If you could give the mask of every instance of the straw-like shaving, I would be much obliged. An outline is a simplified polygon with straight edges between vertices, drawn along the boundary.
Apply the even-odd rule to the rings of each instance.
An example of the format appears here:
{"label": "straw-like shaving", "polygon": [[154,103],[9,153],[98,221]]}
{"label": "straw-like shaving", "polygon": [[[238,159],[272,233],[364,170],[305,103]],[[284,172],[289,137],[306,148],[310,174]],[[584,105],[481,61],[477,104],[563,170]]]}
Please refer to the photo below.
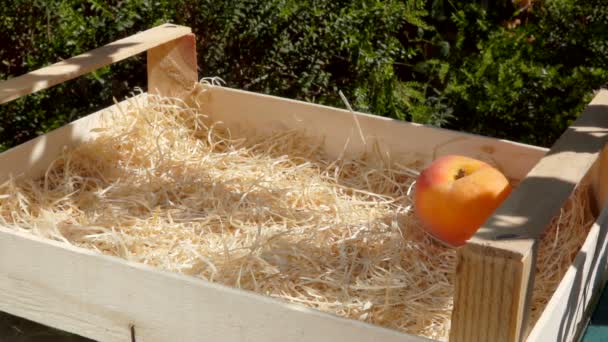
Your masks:
{"label": "straw-like shaving", "polygon": [[[246,139],[234,139],[220,123],[214,123],[197,108],[187,107],[178,101],[148,96],[148,104],[133,102],[127,111],[114,117],[110,126],[95,140],[65,151],[50,167],[41,179],[10,179],[0,187],[0,224],[12,228],[161,268],[260,293],[339,315],[442,341],[447,338],[452,306],[455,251],[436,242],[421,231],[411,213],[410,191],[416,175],[405,161],[392,161],[379,153],[372,153],[358,160],[330,160],[322,152],[321,143],[296,131],[276,132],[273,136],[251,135]],[[591,219],[583,213],[586,205],[582,196],[576,196],[553,224],[541,246],[534,297],[534,320],[544,306],[585,237]]]}
{"label": "straw-like shaving", "polygon": [[531,311],[531,325],[536,322],[569,267],[583,244],[595,219],[591,211],[588,179],[583,181],[576,189],[545,232],[540,242],[536,269]]}

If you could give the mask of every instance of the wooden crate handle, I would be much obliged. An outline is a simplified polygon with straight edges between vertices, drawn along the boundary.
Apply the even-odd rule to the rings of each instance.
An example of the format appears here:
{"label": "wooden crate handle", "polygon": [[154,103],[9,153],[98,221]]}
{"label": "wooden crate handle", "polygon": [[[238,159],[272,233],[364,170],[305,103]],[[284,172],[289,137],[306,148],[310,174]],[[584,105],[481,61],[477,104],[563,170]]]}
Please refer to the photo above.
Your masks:
{"label": "wooden crate handle", "polygon": [[601,90],[575,122],[568,128],[547,153],[531,170],[526,177],[468,243],[458,250],[458,263],[456,273],[454,307],[452,315],[450,342],[477,341],[511,342],[524,340],[527,336],[531,297],[534,280],[534,271],[540,237],[580,182],[587,175],[593,175],[592,184],[598,209],[604,205],[607,186],[606,174],[602,172],[608,165],[603,161],[607,159],[604,147],[608,138],[608,91]]}
{"label": "wooden crate handle", "polygon": [[177,96],[193,87],[198,80],[195,39],[190,28],[171,24],[164,24],[145,31],[129,36],[88,52],[14,78],[0,82],[0,104],[14,100],[20,97],[40,91],[141,53],[147,51],[148,92],[169,96]]}

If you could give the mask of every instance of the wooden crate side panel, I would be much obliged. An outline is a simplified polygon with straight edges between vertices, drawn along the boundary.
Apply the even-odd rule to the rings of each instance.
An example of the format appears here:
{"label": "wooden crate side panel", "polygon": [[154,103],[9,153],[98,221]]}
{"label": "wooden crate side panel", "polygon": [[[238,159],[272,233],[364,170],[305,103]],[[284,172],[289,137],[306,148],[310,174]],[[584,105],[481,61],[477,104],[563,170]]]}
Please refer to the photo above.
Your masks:
{"label": "wooden crate side panel", "polygon": [[0,310],[44,324],[101,341],[130,341],[132,324],[137,341],[211,341],[234,342],[250,341],[279,342],[287,341],[300,342],[348,341],[421,342],[430,340],[323,313],[316,310],[289,304],[263,296],[167,272],[162,272],[140,264],[130,263],[117,258],[105,256],[56,242],[19,234],[0,227]]}
{"label": "wooden crate side panel", "polygon": [[547,149],[497,139],[425,126],[357,112],[356,117],[363,133],[362,139],[354,117],[349,111],[287,99],[221,87],[213,87],[201,95],[200,102],[208,104],[208,110],[214,118],[224,121],[230,127],[237,129],[242,127],[266,130],[289,128],[305,129],[311,134],[325,138],[327,152],[335,158],[345,151],[345,145],[349,144],[345,156],[357,155],[366,149],[365,141],[370,147],[372,141],[377,140],[396,158],[407,160],[420,160],[423,164],[429,162],[433,157],[448,154],[462,154],[494,162],[503,170],[508,177],[517,180],[521,180],[545,153]]}
{"label": "wooden crate side panel", "polygon": [[577,341],[586,324],[592,308],[607,280],[608,272],[606,261],[608,256],[608,210],[604,210],[596,222],[592,227],[584,244],[566,273],[551,299],[527,338],[527,342],[558,341]]}
{"label": "wooden crate side panel", "polygon": [[186,96],[194,88],[198,81],[197,55],[196,50],[196,43],[194,34],[189,34],[185,36],[168,42],[147,51],[147,68],[148,90],[148,94],[158,94],[169,97],[181,97]]}
{"label": "wooden crate side panel", "polygon": [[81,118],[61,127],[8,150],[0,154],[0,183],[5,181],[11,176],[17,176],[22,174],[32,177],[42,176],[52,161],[60,154],[64,147],[71,147],[93,138],[97,135],[92,129],[102,127],[106,117],[120,113],[120,107],[127,106],[129,101],[139,100],[140,101],[145,99],[145,94],[142,94]]}

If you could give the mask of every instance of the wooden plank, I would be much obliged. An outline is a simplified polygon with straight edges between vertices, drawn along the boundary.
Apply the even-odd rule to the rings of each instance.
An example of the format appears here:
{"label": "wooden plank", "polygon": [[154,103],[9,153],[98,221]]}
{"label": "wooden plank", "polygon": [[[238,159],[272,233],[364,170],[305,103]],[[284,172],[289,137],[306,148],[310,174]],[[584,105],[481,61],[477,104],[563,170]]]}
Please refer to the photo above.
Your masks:
{"label": "wooden plank", "polygon": [[[346,110],[223,87],[213,87],[200,95],[199,102],[204,103],[207,111],[214,119],[219,120],[235,130],[255,128],[261,131],[268,131],[276,129],[301,129],[312,135],[324,138],[326,150],[330,156],[336,157],[344,153],[344,157],[354,157],[370,150],[373,141],[377,140],[395,160],[418,160],[422,166],[438,156],[449,154],[461,154],[488,161],[497,165],[510,179],[517,180],[523,178],[545,153],[547,149],[513,142],[432,127],[356,112],[355,116]],[[365,139],[360,137],[354,117],[358,120]]]}
{"label": "wooden plank", "polygon": [[458,251],[459,261],[455,286],[454,310],[450,340],[455,342],[488,340],[497,341],[518,341],[527,336],[529,305],[533,283],[533,274],[531,265],[535,265],[538,240],[554,216],[563,205],[581,179],[589,173],[608,137],[608,91],[600,91],[579,117],[556,142],[549,151],[532,169],[526,177],[469,242]]}
{"label": "wooden plank", "polygon": [[185,97],[194,87],[198,80],[196,48],[195,38],[194,34],[189,34],[185,36],[166,43],[151,49],[147,51],[147,61],[148,93],[153,94],[158,94],[170,97]]}
{"label": "wooden plank", "polygon": [[99,254],[57,242],[45,240],[0,228],[0,310],[44,324],[100,341],[131,341],[131,326],[134,326],[136,341],[215,341],[230,342],[255,341],[276,342],[291,341],[295,342],[352,341],[421,342],[430,340],[323,313],[319,311],[285,303],[271,298],[172,273],[159,271],[146,266]]}
{"label": "wooden plank", "polygon": [[584,329],[588,318],[591,314],[594,305],[606,283],[608,272],[606,260],[608,256],[608,210],[604,210],[590,230],[588,237],[571,265],[527,338],[527,342],[558,341],[577,341]]}
{"label": "wooden plank", "polygon": [[0,104],[8,102],[22,96],[42,90],[93,71],[104,66],[117,62],[191,33],[191,28],[170,24],[165,24],[113,42],[104,46],[29,73],[4,81],[0,83]]}
{"label": "wooden plank", "polygon": [[604,145],[597,161],[592,168],[590,178],[591,176],[593,195],[593,209],[595,214],[599,214],[600,210],[605,207],[608,200],[608,145]]}
{"label": "wooden plank", "polygon": [[[176,336],[184,340],[196,340],[201,339],[229,341],[257,340],[270,341],[288,340],[299,341],[335,340],[370,341],[380,339],[387,341],[424,341],[418,337],[401,334],[354,321],[342,319],[298,306],[285,305],[281,302],[176,275],[170,275],[116,259],[97,255],[89,251],[0,230],[0,309],[19,316],[95,339],[112,341],[128,339],[130,333],[129,324],[135,324],[138,339],[147,341],[166,340]],[[214,98],[212,109],[221,113],[215,118],[232,116],[236,123],[240,117],[245,124],[251,120],[261,127],[276,120],[279,125],[312,125],[310,129],[326,131],[320,119],[335,115],[341,118],[329,123],[342,125],[344,129],[333,139],[344,139],[353,120],[349,112],[300,102],[226,89],[220,89],[221,98]],[[430,143],[447,143],[454,139],[470,153],[495,149],[493,155],[501,161],[516,155],[530,164],[544,154],[544,150],[517,144],[399,122],[374,116],[359,114],[363,128],[369,136],[386,137],[395,150],[403,149],[421,154],[430,152]],[[104,111],[95,113],[28,143],[0,154],[1,176],[33,170],[43,171],[64,145],[75,144],[87,139],[90,129],[101,123],[104,113],[117,112],[113,106]],[[408,141],[416,144],[425,136],[423,152],[412,149]],[[26,256],[16,263],[10,261],[15,255]],[[475,150],[474,145],[487,144],[483,150]],[[285,113],[298,115],[285,121]],[[510,166],[515,174],[525,172]],[[335,146],[343,145],[340,140]]]}

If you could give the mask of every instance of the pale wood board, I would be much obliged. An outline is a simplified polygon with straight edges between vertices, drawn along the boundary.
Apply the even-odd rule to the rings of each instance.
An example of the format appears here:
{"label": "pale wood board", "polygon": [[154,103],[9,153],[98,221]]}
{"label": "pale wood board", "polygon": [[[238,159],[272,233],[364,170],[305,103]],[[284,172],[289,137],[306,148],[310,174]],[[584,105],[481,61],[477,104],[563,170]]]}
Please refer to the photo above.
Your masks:
{"label": "pale wood board", "polygon": [[592,202],[593,206],[594,214],[599,214],[600,210],[605,207],[608,200],[608,145],[604,145],[596,162],[591,169],[589,176],[592,182],[593,198]]}
{"label": "pale wood board", "polygon": [[473,248],[466,246],[458,251],[457,271],[455,275],[454,308],[451,319],[450,342],[467,342],[484,341],[507,342],[520,341],[522,329],[528,323],[522,318],[528,287],[527,278],[532,269],[533,262],[530,255],[526,257],[502,251],[496,253],[491,247]]}
{"label": "pale wood board", "polygon": [[[502,204],[468,243],[458,251],[459,259],[454,304],[456,308],[473,308],[455,310],[452,321],[450,338],[452,342],[490,340],[500,342],[520,341],[527,333],[531,298],[534,281],[533,265],[535,265],[539,239],[552,219],[584,177],[590,174],[608,137],[608,91],[600,91],[581,115],[555,143],[547,153],[532,169],[521,183]],[[501,316],[491,315],[494,311],[502,312]],[[485,331],[485,336],[478,336],[479,331]],[[494,289],[486,290],[488,282]],[[475,321],[475,330],[469,326]]]}
{"label": "pale wood board", "polygon": [[556,290],[527,338],[527,342],[556,341],[562,341],[566,342],[577,341],[584,329],[594,303],[599,297],[607,279],[608,273],[606,261],[608,257],[608,212],[605,208],[592,227],[584,244]]}
{"label": "pale wood board", "polygon": [[94,113],[88,115],[17,146],[4,152],[0,153],[0,183],[5,182],[10,176],[14,177],[22,175],[29,177],[37,177],[42,175],[47,169],[50,164],[62,151],[66,147],[71,147],[96,137],[97,133],[91,130],[95,128],[99,128],[104,127],[104,121],[112,115],[120,115],[121,109],[128,105],[129,101],[145,101],[146,95],[140,94]]}
{"label": "pale wood board", "polygon": [[[546,152],[544,148],[422,125],[358,112],[353,115],[347,110],[293,100],[223,87],[214,87],[200,95],[199,102],[208,104],[206,109],[214,119],[223,121],[227,126],[237,130],[254,128],[266,132],[277,129],[301,129],[313,136],[324,138],[326,150],[331,157],[336,157],[345,152],[344,157],[356,157],[364,151],[369,151],[374,140],[379,141],[384,151],[389,153],[395,161],[418,160],[423,167],[436,157],[447,154],[461,154],[493,162],[512,180],[521,180]],[[359,122],[365,141],[360,136],[355,119]],[[348,151],[344,150],[348,142]]]}
{"label": "pale wood board", "polygon": [[45,89],[93,71],[104,66],[117,62],[191,33],[191,28],[170,24],[164,24],[125,38],[115,41],[104,46],[23,75],[4,81],[0,83],[0,104],[11,101],[19,97]]}
{"label": "pale wood board", "polygon": [[189,34],[182,37],[147,50],[147,62],[148,94],[159,94],[170,97],[185,97],[194,87],[198,80],[196,45],[194,34]]}
{"label": "pale wood board", "polygon": [[[546,149],[474,135],[455,132],[290,100],[225,88],[215,88],[205,94],[210,112],[233,127],[253,127],[263,130],[279,128],[305,128],[312,134],[326,138],[325,147],[331,156],[355,157],[370,149],[375,138],[393,159],[409,161],[417,160],[423,165],[440,155],[457,153],[493,162],[512,180],[525,180],[470,243],[460,252],[459,259],[456,305],[458,317],[452,324],[454,340],[518,341],[527,318],[527,306],[533,282],[531,267],[534,263],[537,238],[553,215],[583,176],[591,170],[606,136],[606,91],[600,92],[583,115],[556,143],[548,154]],[[289,314],[283,317],[287,326],[297,318],[292,312],[304,313],[306,325],[319,318],[329,324],[327,339],[339,336],[340,324],[363,329],[364,334],[351,330],[353,342],[383,335],[397,338],[422,339],[347,320],[250,294],[153,270],[116,259],[94,255],[89,252],[3,231],[0,235],[1,271],[0,308],[6,307],[29,318],[90,337],[99,336],[122,339],[131,334],[125,322],[138,322],[142,337],[163,340],[178,332],[192,336],[218,338],[222,333],[220,327],[231,322],[229,318],[210,317],[204,326],[196,319],[183,318],[181,312],[211,316],[210,311],[192,307],[192,300],[200,299],[222,305],[236,301],[244,317],[258,319],[243,325],[230,325],[228,340],[241,340],[257,336],[265,340],[282,340],[293,335],[273,335],[264,324],[273,320],[271,314],[264,320],[254,315],[255,309],[269,305],[261,311],[275,309]],[[166,24],[22,76],[0,83],[0,103],[44,89],[147,50],[149,63],[148,72],[151,90],[165,95],[178,88],[187,90],[197,79],[194,37],[189,28]],[[65,145],[71,146],[95,135],[88,130],[100,123],[101,111],[0,155],[0,177],[24,172],[39,176]],[[154,301],[146,290],[136,293],[126,279],[138,283],[149,278],[156,282],[150,287],[161,290],[162,298]],[[28,252],[19,269],[13,268],[10,257],[21,251]],[[596,194],[601,205],[605,199],[606,188],[599,184]],[[184,301],[168,302],[166,293],[184,296]],[[585,309],[589,300],[576,297],[577,309]],[[104,290],[96,288],[105,275],[111,284]],[[220,299],[210,293],[214,291],[221,293],[233,292],[229,298]],[[170,328],[159,323],[164,313],[169,317]],[[560,332],[570,337],[576,329],[569,326]],[[174,292],[165,289],[172,280],[179,284]],[[508,226],[511,237],[496,241]],[[578,325],[584,315],[577,312],[572,320]],[[319,340],[305,338],[296,332],[293,340]],[[103,268],[103,272],[87,271],[89,266]],[[63,312],[64,305],[74,307],[73,311]],[[124,303],[137,306],[131,312]],[[594,278],[591,291],[597,286],[598,278]],[[71,302],[62,296],[77,296]],[[508,330],[496,329],[501,322]],[[117,274],[122,280],[112,279],[111,274]],[[151,307],[167,309],[159,313]],[[129,294],[125,300],[121,287]],[[566,291],[568,282],[560,285]],[[591,234],[585,245],[593,240]],[[496,313],[503,317],[499,323]]]}

